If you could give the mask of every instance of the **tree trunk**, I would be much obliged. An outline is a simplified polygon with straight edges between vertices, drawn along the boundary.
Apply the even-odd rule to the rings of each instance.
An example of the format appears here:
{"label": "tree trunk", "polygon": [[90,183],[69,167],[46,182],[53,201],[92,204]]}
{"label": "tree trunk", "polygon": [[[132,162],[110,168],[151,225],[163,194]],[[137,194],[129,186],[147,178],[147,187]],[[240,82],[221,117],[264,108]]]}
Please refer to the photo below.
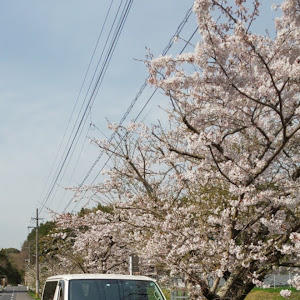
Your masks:
{"label": "tree trunk", "polygon": [[[253,284],[251,279],[247,277],[249,270],[245,269],[242,270],[238,270],[230,274],[224,283],[218,288],[213,290],[207,286],[204,282],[199,282],[189,281],[187,286],[189,291],[189,296],[191,300],[237,300],[242,300],[246,298],[246,297],[256,284]],[[259,278],[259,280],[262,280],[265,274],[262,272],[262,278]],[[199,284],[202,287],[199,290]],[[216,290],[216,292],[212,291]]]}

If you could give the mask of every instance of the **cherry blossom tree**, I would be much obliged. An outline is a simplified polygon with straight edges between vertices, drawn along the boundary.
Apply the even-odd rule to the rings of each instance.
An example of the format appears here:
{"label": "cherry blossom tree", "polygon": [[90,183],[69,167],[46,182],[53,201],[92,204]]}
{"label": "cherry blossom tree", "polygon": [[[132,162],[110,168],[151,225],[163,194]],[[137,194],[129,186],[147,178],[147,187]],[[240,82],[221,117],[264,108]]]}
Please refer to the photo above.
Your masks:
{"label": "cherry blossom tree", "polygon": [[111,212],[107,212],[100,209],[81,215],[77,215],[65,214],[57,216],[56,221],[56,229],[57,233],[52,233],[52,240],[58,239],[60,245],[63,244],[67,246],[56,255],[61,263],[68,265],[77,267],[81,273],[129,273],[128,261],[129,257],[132,252],[128,244],[128,231],[129,227],[124,223],[119,223],[119,220],[115,221],[115,215]]}
{"label": "cherry blossom tree", "polygon": [[[187,278],[191,299],[244,299],[255,285],[263,286],[263,279],[275,266],[296,266],[300,256],[300,214],[299,210],[300,166],[300,0],[287,0],[277,7],[283,14],[275,20],[276,38],[252,33],[252,27],[259,15],[260,1],[195,0],[194,11],[198,18],[200,39],[193,52],[172,56],[162,56],[145,62],[150,74],[149,82],[163,91],[170,100],[169,105],[164,107],[169,121],[162,120],[150,127],[140,123],[132,123],[127,128],[111,125],[119,138],[113,142],[93,140],[93,142],[111,156],[112,168],[106,171],[107,179],[99,184],[82,188],[105,196],[115,201],[114,208],[116,219],[104,230],[102,217],[92,225],[86,219],[81,225],[90,227],[88,231],[76,234],[79,238],[76,247],[81,251],[93,241],[102,250],[102,241],[94,238],[102,235],[109,238],[110,232],[121,232],[120,227],[123,223],[135,229],[129,231],[124,227],[125,245],[131,240],[137,253],[151,263],[164,263],[173,274],[178,273]],[[299,275],[290,281],[299,289]],[[282,292],[286,297],[290,292]]]}
{"label": "cherry blossom tree", "polygon": [[[85,264],[85,254],[74,252],[73,247],[76,238],[76,234],[75,230],[69,227],[64,227],[63,224],[67,224],[73,220],[73,216],[69,214],[62,215],[64,216],[55,215],[54,219],[55,221],[55,226],[47,237],[42,240],[42,244],[40,241],[40,247],[44,253],[44,260],[48,262],[48,273],[51,274],[47,276],[55,275],[61,273],[86,273],[87,271]],[[52,268],[53,264],[57,268],[54,268],[55,272],[53,272]]]}
{"label": "cherry blossom tree", "polygon": [[172,271],[184,274],[188,280],[192,297],[207,299],[243,299],[255,285],[261,285],[265,276],[274,266],[293,265],[300,253],[299,188],[300,166],[299,162],[300,128],[299,88],[300,78],[300,1],[286,0],[279,6],[283,15],[275,21],[276,35],[275,39],[253,33],[251,28],[259,14],[260,1],[255,0],[250,8],[248,2],[242,1],[195,0],[194,10],[197,15],[201,38],[193,52],[175,56],[163,56],[146,62],[150,75],[149,82],[164,91],[171,101],[166,111],[169,119],[168,127],[162,122],[150,127],[140,124],[132,124],[125,128],[111,126],[120,136],[120,142],[113,143],[94,141],[100,147],[114,156],[114,166],[107,173],[108,179],[105,183],[89,188],[116,199],[123,199],[116,205],[120,219],[138,228],[133,234],[139,253],[149,259],[167,263]]}

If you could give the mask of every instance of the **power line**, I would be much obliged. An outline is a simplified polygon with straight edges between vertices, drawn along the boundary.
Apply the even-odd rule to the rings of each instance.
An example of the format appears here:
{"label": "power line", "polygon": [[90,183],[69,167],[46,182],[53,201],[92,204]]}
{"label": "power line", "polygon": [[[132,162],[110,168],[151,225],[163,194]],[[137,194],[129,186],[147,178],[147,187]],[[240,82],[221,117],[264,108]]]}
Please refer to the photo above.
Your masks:
{"label": "power line", "polygon": [[[183,20],[178,27],[176,31],[171,38],[162,53],[162,55],[166,55],[169,50],[172,46],[174,42],[174,38],[179,35],[182,30],[187,22],[192,12],[192,6],[187,12]],[[141,96],[147,85],[147,78],[145,81],[138,92],[125,113],[121,119],[118,125],[121,126],[129,114],[136,103],[139,97]],[[101,158],[103,154],[103,150],[95,161],[85,177],[84,178],[80,184],[80,187],[84,184],[86,180],[90,175],[93,169],[97,164]],[[109,139],[108,141],[111,142],[115,136],[114,132]],[[154,93],[151,95],[146,104],[147,105],[155,93],[157,89],[156,89]],[[137,117],[141,114],[145,107],[144,107]],[[184,48],[181,53],[183,52],[187,45]],[[195,32],[194,34],[191,36],[194,36]]]}
{"label": "power line", "polygon": [[[178,36],[187,22],[192,12],[192,7],[187,12],[184,19],[178,27],[175,33],[170,40],[168,44],[165,48],[162,54],[165,56],[172,46],[174,42],[174,37]],[[119,123],[119,126],[121,126],[138,99],[140,97],[147,85],[147,78],[144,83],[141,87],[139,91]],[[100,155],[97,158],[91,167],[81,183],[80,182],[79,188],[81,188],[91,173],[94,168],[98,163],[102,157],[105,151],[101,151]],[[136,122],[151,100],[156,93],[159,88],[156,88],[133,121]],[[106,167],[112,156],[112,153],[106,161],[91,183],[92,184],[94,183],[105,167]],[[199,27],[196,28],[190,37],[188,41],[186,41],[185,45],[180,52],[181,55],[183,52],[190,43],[190,42],[195,35]],[[81,198],[77,203],[73,209],[72,214],[79,203],[83,199],[84,195],[85,197],[86,191]],[[74,199],[74,196],[68,203],[63,212],[65,212],[70,205]],[[116,133],[114,132],[108,140],[109,144],[115,137]],[[118,148],[125,137],[125,134],[119,142],[115,148],[115,150]]]}
{"label": "power line", "polygon": [[[114,0],[112,0],[109,7],[107,12],[100,32],[90,60],[85,74],[84,78],[77,96],[75,104],[72,111],[66,128],[62,139],[58,150],[50,171],[48,176],[41,196],[44,194],[47,185],[53,170],[64,141],[70,125],[72,119],[79,101],[80,97],[82,91],[87,78],[87,76],[91,67],[92,62],[94,58],[99,42],[101,38],[111,10]],[[74,125],[66,145],[68,145],[75,129],[75,125]],[[86,97],[81,107],[77,118],[75,122],[75,124],[78,122],[79,116],[82,110]],[[62,159],[64,156],[67,148],[65,148],[60,161],[58,165],[62,164]],[[56,173],[57,175],[58,169],[57,168],[55,175]]]}
{"label": "power line", "polygon": [[[67,148],[65,155],[63,155],[61,161],[60,166],[54,177],[54,179],[40,210],[41,211],[43,210],[51,195],[61,174],[64,167],[74,145],[77,136],[78,136],[80,128],[85,124],[87,117],[87,113],[89,108],[91,108],[94,102],[100,86],[109,64],[120,36],[129,13],[133,2],[133,0],[127,0],[120,17],[112,39],[105,58],[100,71],[98,75],[89,99],[73,137],[71,140],[71,142]],[[123,0],[120,5],[110,32],[111,33],[121,6]],[[106,41],[106,46],[109,39],[110,35],[109,35]],[[98,66],[102,57],[102,55],[98,62]],[[83,108],[84,102],[82,106]]]}

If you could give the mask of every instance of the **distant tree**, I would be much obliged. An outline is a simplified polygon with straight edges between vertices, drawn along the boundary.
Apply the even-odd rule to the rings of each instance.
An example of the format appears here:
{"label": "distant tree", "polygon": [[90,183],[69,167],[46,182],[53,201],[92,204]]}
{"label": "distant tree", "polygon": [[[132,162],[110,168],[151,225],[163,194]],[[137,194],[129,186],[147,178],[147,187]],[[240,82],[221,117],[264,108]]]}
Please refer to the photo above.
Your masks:
{"label": "distant tree", "polygon": [[[11,263],[6,250],[7,250],[7,249],[3,249],[1,250],[0,251],[0,275],[6,275],[9,284],[16,284],[21,283],[21,276],[19,272]],[[11,247],[8,251],[8,253],[11,253],[12,248]]]}
{"label": "distant tree", "polygon": [[23,283],[25,268],[25,266],[27,263],[26,259],[28,258],[28,249],[25,254],[23,247],[22,247],[21,251],[17,249],[13,248],[3,249],[5,252],[13,268],[17,270],[20,275],[22,279],[21,280]]}
{"label": "distant tree", "polygon": [[[40,224],[39,229],[39,249],[40,271],[40,276],[41,288],[43,285],[44,281],[48,276],[55,275],[55,270],[59,270],[55,267],[55,262],[52,257],[48,255],[49,250],[47,250],[48,245],[47,244],[49,237],[49,235],[55,226],[54,222],[48,221]],[[33,289],[35,288],[35,281],[36,265],[36,230],[32,228],[32,231],[28,234],[27,238],[22,247],[21,251],[20,256],[23,262],[23,266],[22,271],[23,277],[26,283]]]}
{"label": "distant tree", "polygon": [[20,253],[20,250],[19,250],[15,248],[6,248],[1,250],[5,251],[7,254],[11,253],[15,253],[16,254]]}
{"label": "distant tree", "polygon": [[[34,227],[28,235],[26,241],[25,240],[26,245],[24,245],[26,248],[29,256],[35,255],[36,243],[36,231]],[[43,243],[43,239],[48,236],[55,226],[54,222],[48,221],[44,223],[41,223],[39,226],[39,242],[42,243]],[[43,253],[39,253],[42,255],[43,257]],[[31,262],[34,264],[34,261]]]}
{"label": "distant tree", "polygon": [[52,238],[57,239],[60,246],[65,245],[64,250],[58,256],[60,261],[70,265],[74,264],[81,269],[82,273],[124,273],[128,273],[128,263],[129,255],[133,252],[130,248],[129,238],[131,232],[128,232],[130,227],[123,223],[119,222],[118,216],[114,214],[112,208],[99,205],[98,207],[82,214],[82,211],[77,215],[64,214],[59,216],[56,221],[57,231],[59,233],[52,234]]}

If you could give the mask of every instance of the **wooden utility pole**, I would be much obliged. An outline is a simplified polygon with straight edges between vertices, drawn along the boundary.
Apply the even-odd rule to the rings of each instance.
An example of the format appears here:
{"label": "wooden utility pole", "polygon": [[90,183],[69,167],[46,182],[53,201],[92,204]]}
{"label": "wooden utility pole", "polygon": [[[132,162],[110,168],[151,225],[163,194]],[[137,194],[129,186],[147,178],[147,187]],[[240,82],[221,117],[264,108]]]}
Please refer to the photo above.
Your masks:
{"label": "wooden utility pole", "polygon": [[39,288],[40,290],[39,283],[39,218],[38,209],[36,209],[36,218],[32,218],[36,220],[36,224],[35,228],[36,232],[36,300],[39,296]]}
{"label": "wooden utility pole", "polygon": [[39,296],[39,222],[38,209],[36,209],[36,298],[40,297]]}
{"label": "wooden utility pole", "polygon": [[39,218],[39,213],[37,208],[36,211],[36,218],[31,218],[34,220],[36,220],[36,226],[34,227],[27,227],[30,228],[34,228],[36,231],[36,300],[39,296],[39,291],[40,287],[39,278],[39,220],[42,218]]}

